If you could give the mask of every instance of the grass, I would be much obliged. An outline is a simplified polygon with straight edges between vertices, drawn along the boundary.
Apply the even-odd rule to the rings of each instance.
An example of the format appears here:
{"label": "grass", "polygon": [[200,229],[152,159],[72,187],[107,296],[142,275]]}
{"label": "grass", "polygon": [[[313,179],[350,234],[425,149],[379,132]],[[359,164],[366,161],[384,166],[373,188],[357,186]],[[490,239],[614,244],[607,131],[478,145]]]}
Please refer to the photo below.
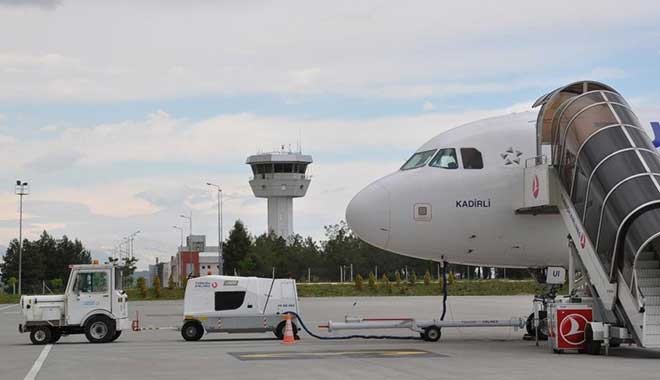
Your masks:
{"label": "grass", "polygon": [[[355,284],[351,283],[342,284],[320,283],[309,284],[303,283],[298,283],[298,297],[346,297],[369,296],[436,296],[442,294],[442,287],[436,282],[426,285],[421,281],[414,285],[404,282],[397,286],[395,282],[391,282],[391,292],[385,284],[378,282],[374,288],[370,288],[366,280],[361,290],[356,289]],[[458,280],[449,286],[449,296],[458,296],[521,295],[532,295],[538,293],[539,287],[534,280],[499,280]],[[156,297],[153,289],[148,289],[146,298],[142,296],[137,288],[126,289],[129,300],[174,300],[183,299],[184,289],[175,289],[162,288],[160,297]],[[0,304],[18,303],[21,296],[8,294],[0,294]]]}
{"label": "grass", "polygon": [[[430,296],[442,294],[442,288],[437,282],[426,285],[419,283],[412,285],[402,282],[399,287],[392,281],[390,291],[386,285],[379,283],[374,288],[370,288],[366,282],[361,290],[356,289],[355,284],[298,284],[298,296],[303,297],[338,297],[345,296],[349,297],[362,296]],[[482,296],[493,295],[533,295],[539,290],[536,282],[532,280],[481,280],[463,281],[459,280],[448,286],[449,296],[459,296],[478,295]]]}
{"label": "grass", "polygon": [[138,300],[174,300],[183,299],[184,295],[184,289],[180,288],[168,289],[170,288],[162,288],[160,297],[156,297],[153,289],[148,289],[146,298],[142,296],[137,288],[133,288],[131,289],[127,289],[126,292],[128,296],[129,301]]}
{"label": "grass", "polygon": [[20,296],[6,293],[0,293],[0,304],[15,304],[19,302],[20,298]]}

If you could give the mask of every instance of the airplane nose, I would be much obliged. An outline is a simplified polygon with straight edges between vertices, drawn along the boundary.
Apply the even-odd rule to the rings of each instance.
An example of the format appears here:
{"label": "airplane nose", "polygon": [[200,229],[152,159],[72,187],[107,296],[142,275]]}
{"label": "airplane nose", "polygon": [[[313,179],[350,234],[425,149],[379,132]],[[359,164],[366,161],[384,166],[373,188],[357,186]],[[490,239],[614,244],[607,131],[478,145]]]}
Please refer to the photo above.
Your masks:
{"label": "airplane nose", "polygon": [[346,213],[346,219],[349,226],[354,233],[363,240],[377,247],[386,248],[389,242],[390,232],[390,200],[389,191],[381,184],[377,182],[371,184],[361,191],[352,199],[347,208]]}

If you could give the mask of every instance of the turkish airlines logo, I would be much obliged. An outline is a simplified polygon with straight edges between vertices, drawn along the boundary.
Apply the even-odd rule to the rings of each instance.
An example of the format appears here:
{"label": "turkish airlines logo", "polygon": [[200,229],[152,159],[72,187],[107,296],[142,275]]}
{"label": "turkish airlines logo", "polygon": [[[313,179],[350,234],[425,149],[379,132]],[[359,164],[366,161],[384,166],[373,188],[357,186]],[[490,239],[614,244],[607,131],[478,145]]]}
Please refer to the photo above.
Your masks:
{"label": "turkish airlines logo", "polygon": [[535,176],[532,183],[532,194],[534,198],[537,198],[539,194],[539,180],[537,175],[535,175]]}
{"label": "turkish airlines logo", "polygon": [[563,318],[559,327],[559,332],[560,336],[566,343],[577,346],[583,344],[585,341],[585,329],[588,322],[587,318],[580,314],[570,314]]}
{"label": "turkish airlines logo", "polygon": [[582,233],[581,232],[579,240],[581,248],[585,248],[586,242],[586,235]]}
{"label": "turkish airlines logo", "polygon": [[212,288],[217,288],[218,284],[217,282],[214,282],[211,284]]}

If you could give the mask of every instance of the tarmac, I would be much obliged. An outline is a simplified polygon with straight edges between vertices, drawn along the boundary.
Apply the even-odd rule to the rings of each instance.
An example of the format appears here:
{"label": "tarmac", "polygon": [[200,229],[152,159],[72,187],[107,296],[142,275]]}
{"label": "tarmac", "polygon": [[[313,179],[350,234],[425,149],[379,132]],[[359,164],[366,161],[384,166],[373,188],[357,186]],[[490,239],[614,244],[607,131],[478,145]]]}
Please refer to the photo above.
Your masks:
{"label": "tarmac", "polygon": [[[270,333],[248,334],[207,334],[198,342],[185,342],[178,331],[164,330],[134,332],[126,330],[116,342],[107,344],[89,344],[82,335],[65,336],[55,345],[33,346],[27,334],[19,334],[17,327],[22,319],[17,305],[0,305],[0,379],[203,379],[212,378],[237,379],[470,379],[528,379],[543,378],[570,379],[660,379],[660,352],[626,346],[610,350],[610,356],[593,356],[571,353],[553,354],[545,341],[536,346],[534,341],[522,340],[523,331],[500,327],[490,328],[444,328],[439,342],[426,342],[419,340],[369,340],[329,341],[317,340],[302,332],[300,341],[290,346],[283,345]],[[345,314],[375,317],[413,317],[421,319],[438,318],[442,309],[440,297],[368,297],[364,298],[304,298],[300,300],[302,316],[307,324],[324,336],[328,333],[314,327],[328,320],[343,321]],[[446,319],[507,319],[527,316],[531,311],[531,296],[473,297],[450,297]],[[182,323],[182,301],[129,302],[132,315],[139,310],[142,327],[176,327]],[[406,336],[417,336],[409,330],[368,331],[366,332]],[[332,335],[345,335],[356,331],[339,331]]]}

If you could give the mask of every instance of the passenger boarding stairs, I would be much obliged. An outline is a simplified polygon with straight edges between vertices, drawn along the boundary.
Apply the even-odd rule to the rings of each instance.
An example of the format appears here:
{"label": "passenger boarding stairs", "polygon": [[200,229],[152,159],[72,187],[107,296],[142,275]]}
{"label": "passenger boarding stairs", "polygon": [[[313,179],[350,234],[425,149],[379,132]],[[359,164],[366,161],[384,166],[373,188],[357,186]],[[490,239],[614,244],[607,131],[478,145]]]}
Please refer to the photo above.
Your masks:
{"label": "passenger boarding stairs", "polygon": [[582,274],[581,288],[575,287],[578,282],[569,281],[571,288],[582,291],[582,295],[592,296],[595,321],[607,326],[608,339],[613,338],[621,342],[632,341],[643,347],[660,349],[660,156],[628,104],[617,91],[599,82],[584,81],[570,84],[541,97],[534,106],[542,105],[537,121],[537,152],[541,152],[541,145],[550,145],[549,161],[542,155],[528,159],[525,164],[523,177],[524,185],[521,204],[514,207],[517,214],[536,214],[559,213],[568,231],[569,280],[574,279],[577,272]]}
{"label": "passenger boarding stairs", "polygon": [[645,347],[660,347],[660,260],[655,252],[647,251],[639,254],[637,264],[636,274],[640,291],[644,298],[644,304],[643,331],[642,342]]}

